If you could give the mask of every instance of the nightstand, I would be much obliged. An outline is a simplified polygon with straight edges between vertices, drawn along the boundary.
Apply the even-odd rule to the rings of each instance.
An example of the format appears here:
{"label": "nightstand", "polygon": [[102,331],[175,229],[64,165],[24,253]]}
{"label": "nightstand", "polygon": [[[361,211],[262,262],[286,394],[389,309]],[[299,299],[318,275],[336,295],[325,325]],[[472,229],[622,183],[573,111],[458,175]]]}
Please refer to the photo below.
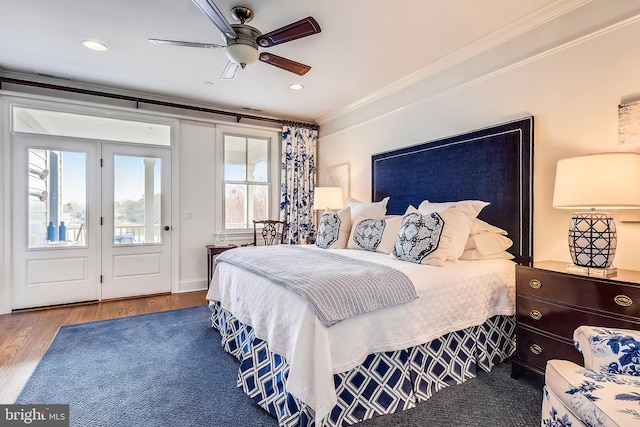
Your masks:
{"label": "nightstand", "polygon": [[516,268],[516,317],[517,323],[516,334],[517,348],[516,355],[512,362],[512,377],[517,378],[524,369],[543,375],[546,367],[546,362],[551,359],[559,359],[570,360],[582,366],[583,362],[582,356],[573,346],[573,332],[578,326],[583,325],[635,329],[640,329],[640,271],[620,270],[615,277],[605,278],[583,276],[566,272],[567,263],[554,261],[535,262],[532,267],[519,265]]}
{"label": "nightstand", "polygon": [[209,288],[212,279],[214,268],[214,257],[222,253],[227,250],[232,249],[238,246],[231,244],[229,245],[206,245],[207,253],[208,277],[207,288]]}

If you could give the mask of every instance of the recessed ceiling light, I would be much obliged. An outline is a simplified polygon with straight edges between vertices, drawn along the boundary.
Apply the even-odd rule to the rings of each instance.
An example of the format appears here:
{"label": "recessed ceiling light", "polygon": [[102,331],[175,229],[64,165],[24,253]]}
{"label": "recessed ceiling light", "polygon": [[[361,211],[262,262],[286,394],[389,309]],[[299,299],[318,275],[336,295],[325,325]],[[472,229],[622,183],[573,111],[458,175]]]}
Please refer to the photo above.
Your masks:
{"label": "recessed ceiling light", "polygon": [[292,84],[288,87],[292,90],[301,90],[305,87],[301,84]]}
{"label": "recessed ceiling light", "polygon": [[207,85],[214,85],[214,83],[210,81],[205,81],[204,84]]}
{"label": "recessed ceiling light", "polygon": [[107,46],[104,44],[100,42],[92,40],[83,40],[81,44],[89,49],[97,51],[104,51],[108,50]]}

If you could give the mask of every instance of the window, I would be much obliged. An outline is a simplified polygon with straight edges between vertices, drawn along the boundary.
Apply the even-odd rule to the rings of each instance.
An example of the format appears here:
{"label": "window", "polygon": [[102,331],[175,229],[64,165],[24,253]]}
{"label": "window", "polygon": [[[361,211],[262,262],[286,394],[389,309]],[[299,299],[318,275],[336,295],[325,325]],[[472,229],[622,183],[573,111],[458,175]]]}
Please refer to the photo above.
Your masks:
{"label": "window", "polygon": [[114,243],[118,245],[129,244],[155,244],[162,243],[161,219],[161,199],[162,195],[161,180],[162,158],[133,156],[129,155],[114,155]]}
{"label": "window", "polygon": [[271,141],[267,138],[262,138],[224,134],[224,170],[223,174],[224,190],[224,230],[253,228],[252,221],[256,220],[269,219],[270,195],[271,184],[270,180],[269,147]]}
{"label": "window", "polygon": [[171,127],[167,124],[89,115],[85,114],[65,112],[16,106],[13,110],[13,130],[17,132],[94,139],[106,141],[126,142],[167,146],[171,146]]}
{"label": "window", "polygon": [[86,246],[86,173],[87,153],[82,152],[51,150],[36,148],[29,148],[28,153],[28,185],[29,189],[28,200],[28,248],[35,248],[57,246]]}

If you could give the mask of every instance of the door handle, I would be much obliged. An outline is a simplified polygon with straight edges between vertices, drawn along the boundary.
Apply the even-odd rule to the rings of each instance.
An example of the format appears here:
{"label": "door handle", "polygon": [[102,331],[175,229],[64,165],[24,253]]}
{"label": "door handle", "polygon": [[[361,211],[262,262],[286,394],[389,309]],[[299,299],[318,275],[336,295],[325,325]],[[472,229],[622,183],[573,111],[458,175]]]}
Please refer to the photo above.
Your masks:
{"label": "door handle", "polygon": [[169,226],[164,226],[164,230],[167,231],[171,230],[171,227]]}

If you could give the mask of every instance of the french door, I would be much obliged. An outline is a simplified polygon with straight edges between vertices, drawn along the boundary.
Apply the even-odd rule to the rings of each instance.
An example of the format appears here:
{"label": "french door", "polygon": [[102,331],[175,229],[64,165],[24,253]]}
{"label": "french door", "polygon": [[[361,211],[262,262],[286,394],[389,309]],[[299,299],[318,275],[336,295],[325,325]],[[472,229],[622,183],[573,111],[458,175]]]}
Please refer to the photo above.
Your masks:
{"label": "french door", "polygon": [[100,178],[99,173],[99,145],[92,141],[19,133],[13,133],[13,177],[14,181],[13,206],[13,273],[12,308],[17,309],[100,299],[99,212]]}
{"label": "french door", "polygon": [[103,218],[102,235],[102,295],[104,299],[165,292],[171,292],[171,258],[170,149],[135,145],[125,145],[105,143],[102,150],[103,168],[102,203]]}
{"label": "french door", "polygon": [[13,270],[12,309],[45,306],[171,291],[170,149],[111,143],[101,143],[94,140],[22,133],[13,133]]}

